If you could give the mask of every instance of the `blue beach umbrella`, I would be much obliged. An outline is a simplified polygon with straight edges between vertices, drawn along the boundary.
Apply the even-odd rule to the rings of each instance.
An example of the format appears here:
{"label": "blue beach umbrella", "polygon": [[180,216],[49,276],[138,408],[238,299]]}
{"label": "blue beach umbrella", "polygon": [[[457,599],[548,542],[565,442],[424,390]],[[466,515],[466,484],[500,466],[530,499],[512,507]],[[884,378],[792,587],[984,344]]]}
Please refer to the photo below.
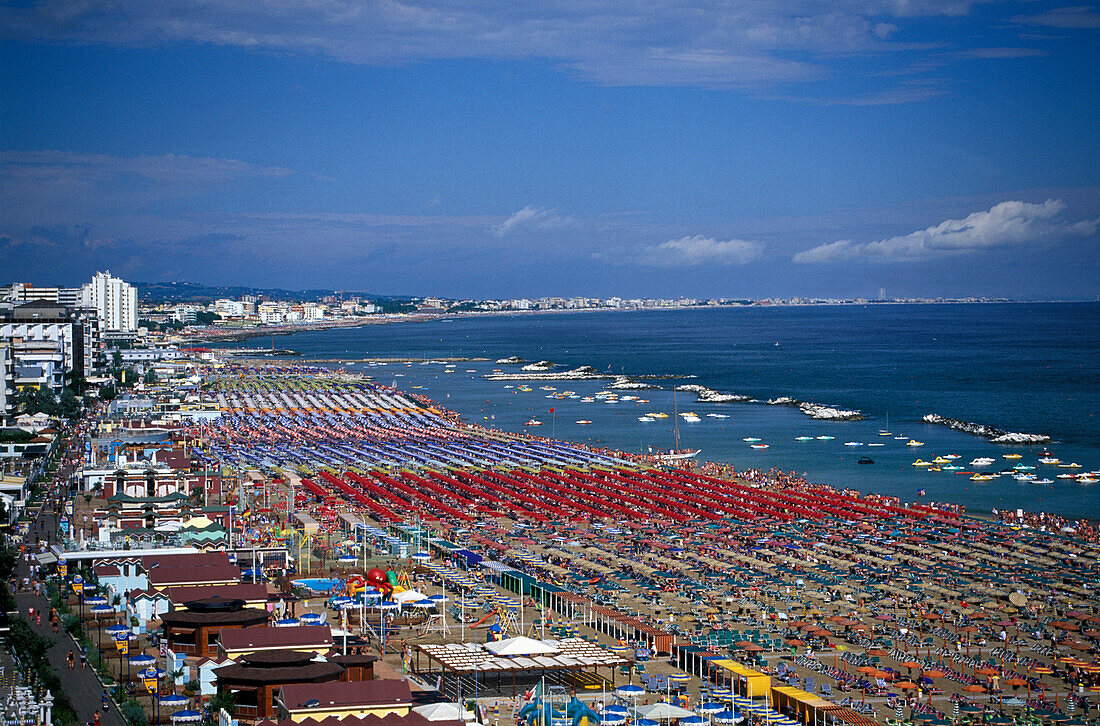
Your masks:
{"label": "blue beach umbrella", "polygon": [[180,695],[170,695],[158,699],[158,702],[161,707],[173,708],[177,708],[185,706],[189,704],[189,699]]}
{"label": "blue beach umbrella", "polygon": [[181,710],[171,714],[171,719],[173,723],[177,723],[198,722],[202,720],[202,713],[195,710]]}
{"label": "blue beach umbrella", "polygon": [[726,705],[721,703],[713,702],[708,702],[700,705],[696,710],[702,714],[714,714],[726,710]]}

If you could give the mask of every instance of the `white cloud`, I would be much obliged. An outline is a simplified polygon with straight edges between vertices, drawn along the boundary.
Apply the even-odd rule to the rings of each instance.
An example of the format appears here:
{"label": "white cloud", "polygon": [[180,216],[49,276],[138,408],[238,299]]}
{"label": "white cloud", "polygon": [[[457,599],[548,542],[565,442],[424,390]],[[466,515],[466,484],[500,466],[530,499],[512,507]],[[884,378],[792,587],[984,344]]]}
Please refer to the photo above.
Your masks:
{"label": "white cloud", "polygon": [[724,265],[745,264],[758,258],[763,250],[763,245],[757,242],[734,239],[723,241],[699,235],[695,235],[667,241],[663,243],[642,248],[639,252],[635,261],[646,265],[660,267],[682,267],[708,264],[715,265]]}
{"label": "white cloud", "polygon": [[978,0],[686,0],[545,0],[533,3],[480,0],[315,0],[293,3],[265,0],[39,0],[0,7],[0,36],[20,40],[146,46],[179,41],[324,55],[342,61],[383,65],[444,58],[538,58],[557,62],[596,83],[619,85],[667,85],[737,87],[828,77],[837,54],[882,52],[905,47],[898,24],[915,17],[964,16]]}
{"label": "white cloud", "polygon": [[975,212],[962,219],[950,219],[920,231],[862,244],[847,240],[841,240],[799,252],[793,256],[794,263],[826,263],[849,260],[910,261],[983,250],[1044,245],[1063,239],[1094,236],[1100,228],[1100,219],[1069,222],[1061,217],[1066,207],[1064,201],[1051,199],[1041,203],[1005,201],[986,211]]}
{"label": "white cloud", "polygon": [[557,229],[569,226],[574,222],[571,218],[560,215],[557,210],[540,208],[528,205],[511,215],[501,223],[492,227],[492,234],[497,237],[503,237],[515,232],[526,230],[536,230]]}

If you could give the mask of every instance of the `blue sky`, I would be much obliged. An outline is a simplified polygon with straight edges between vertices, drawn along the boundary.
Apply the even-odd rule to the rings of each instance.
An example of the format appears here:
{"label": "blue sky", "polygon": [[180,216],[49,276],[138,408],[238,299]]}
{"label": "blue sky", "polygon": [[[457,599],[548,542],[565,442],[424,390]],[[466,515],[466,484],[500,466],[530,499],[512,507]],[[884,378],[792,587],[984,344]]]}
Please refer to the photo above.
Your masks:
{"label": "blue sky", "polygon": [[538,2],[317,0],[296,4],[251,0],[0,0],[0,281],[73,284],[104,268],[131,279],[485,297],[560,295],[826,296],[991,294],[1019,298],[1094,298],[1100,291],[1099,9],[1062,3],[949,0],[755,0],[749,2],[565,0]]}

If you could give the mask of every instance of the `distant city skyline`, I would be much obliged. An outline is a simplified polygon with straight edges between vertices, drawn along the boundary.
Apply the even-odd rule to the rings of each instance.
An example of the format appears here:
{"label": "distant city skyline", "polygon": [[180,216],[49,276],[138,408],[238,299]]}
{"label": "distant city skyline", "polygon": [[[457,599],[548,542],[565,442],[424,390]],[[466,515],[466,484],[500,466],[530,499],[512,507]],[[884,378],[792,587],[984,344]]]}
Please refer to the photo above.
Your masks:
{"label": "distant city skyline", "polygon": [[213,285],[367,290],[380,294],[484,299],[555,296],[748,298],[833,297],[989,297],[1094,300],[1100,291],[1100,81],[1094,71],[1100,14],[1095,7],[1050,2],[941,0],[917,3],[800,0],[725,3],[555,2],[532,5],[416,0],[399,4],[326,0],[275,12],[236,0],[212,0],[199,11],[182,0],[71,4],[64,0],[0,1],[0,280],[75,286],[103,268],[132,281],[192,280]]}

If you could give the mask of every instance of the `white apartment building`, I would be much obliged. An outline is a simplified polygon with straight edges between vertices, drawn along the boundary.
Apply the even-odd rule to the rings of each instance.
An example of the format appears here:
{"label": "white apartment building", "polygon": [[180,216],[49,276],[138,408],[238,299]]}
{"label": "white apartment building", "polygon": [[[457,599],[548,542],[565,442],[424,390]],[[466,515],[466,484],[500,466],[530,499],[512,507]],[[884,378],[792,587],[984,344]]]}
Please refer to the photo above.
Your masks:
{"label": "white apartment building", "polygon": [[96,273],[91,282],[83,286],[83,304],[96,309],[103,331],[131,332],[137,330],[137,296],[135,288],[122,280],[111,276],[109,271]]}

